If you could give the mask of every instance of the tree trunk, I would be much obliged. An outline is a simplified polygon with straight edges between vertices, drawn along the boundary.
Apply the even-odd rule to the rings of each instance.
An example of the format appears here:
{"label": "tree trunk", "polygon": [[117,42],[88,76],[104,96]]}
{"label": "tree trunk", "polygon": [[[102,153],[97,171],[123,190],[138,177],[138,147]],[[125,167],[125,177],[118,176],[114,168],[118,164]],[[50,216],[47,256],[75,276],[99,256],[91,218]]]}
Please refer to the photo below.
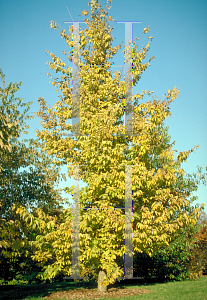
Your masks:
{"label": "tree trunk", "polygon": [[107,286],[104,286],[102,283],[103,280],[106,274],[104,274],[106,273],[102,270],[99,271],[98,280],[98,291],[103,291],[103,292],[107,291]]}

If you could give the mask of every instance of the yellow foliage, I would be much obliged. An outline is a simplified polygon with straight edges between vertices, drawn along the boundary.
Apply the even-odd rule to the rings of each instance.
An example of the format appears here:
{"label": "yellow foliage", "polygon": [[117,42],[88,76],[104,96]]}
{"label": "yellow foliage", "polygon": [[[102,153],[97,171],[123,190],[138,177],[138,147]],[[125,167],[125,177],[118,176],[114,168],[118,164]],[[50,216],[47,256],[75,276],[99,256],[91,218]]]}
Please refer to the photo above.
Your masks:
{"label": "yellow foliage", "polygon": [[[121,75],[118,71],[112,75],[112,70],[107,62],[116,54],[121,46],[112,47],[112,38],[111,29],[106,28],[107,11],[101,10],[99,15],[87,19],[88,28],[79,31],[80,69],[79,67],[80,86],[80,136],[70,136],[72,127],[66,124],[72,118],[73,90],[69,87],[72,74],[72,70],[51,52],[52,61],[47,63],[51,69],[61,73],[63,78],[59,80],[55,78],[52,84],[60,89],[62,94],[59,101],[50,110],[43,98],[39,99],[40,107],[38,115],[42,120],[45,130],[37,131],[37,135],[43,142],[47,151],[54,156],[57,164],[68,164],[68,173],[71,177],[74,165],[79,165],[79,178],[88,184],[79,192],[80,208],[91,206],[95,209],[84,211],[80,209],[80,235],[81,269],[89,273],[91,264],[107,270],[106,284],[113,283],[115,278],[123,275],[123,271],[115,260],[124,255],[125,219],[124,211],[112,209],[114,207],[125,207],[125,165],[132,165],[132,179],[134,224],[133,241],[134,251],[144,251],[150,255],[163,244],[167,245],[173,235],[178,229],[186,224],[193,223],[199,210],[189,216],[179,211],[180,207],[186,208],[190,204],[185,201],[187,197],[180,190],[175,188],[178,181],[178,175],[184,173],[180,166],[182,161],[187,159],[192,150],[179,153],[175,161],[172,145],[166,141],[167,134],[164,125],[164,120],[170,115],[169,106],[175,100],[179,93],[176,87],[168,91],[164,101],[158,100],[153,91],[143,91],[133,96],[134,103],[132,120],[134,136],[125,136],[125,127],[120,119],[124,115],[126,102],[125,95],[126,91],[125,81],[121,79]],[[50,259],[43,246],[47,238],[50,243],[52,250],[48,250],[55,255],[58,263],[63,261],[68,267],[68,273],[72,268],[65,258],[72,256],[72,212],[65,216],[65,222],[60,225],[56,224],[54,220],[45,221],[45,216],[39,214],[43,240],[36,241],[36,252],[35,257],[41,257],[42,261]],[[154,57],[150,58],[149,62],[144,63],[151,42],[139,49],[135,40],[132,51],[133,73],[133,86],[136,85]],[[74,41],[71,26],[68,34],[62,31],[61,36],[70,48],[68,60],[72,61]],[[151,101],[140,103],[146,94],[152,97]],[[29,216],[25,211],[19,210],[20,214],[29,220]],[[99,4],[91,1],[91,12]],[[94,208],[107,207],[111,209],[100,210]],[[149,31],[148,27],[143,29],[145,34]],[[91,55],[87,46],[91,43]],[[83,15],[88,15],[88,11],[82,11]],[[69,193],[73,194],[73,189],[69,189]],[[54,27],[57,23],[50,23]]]}

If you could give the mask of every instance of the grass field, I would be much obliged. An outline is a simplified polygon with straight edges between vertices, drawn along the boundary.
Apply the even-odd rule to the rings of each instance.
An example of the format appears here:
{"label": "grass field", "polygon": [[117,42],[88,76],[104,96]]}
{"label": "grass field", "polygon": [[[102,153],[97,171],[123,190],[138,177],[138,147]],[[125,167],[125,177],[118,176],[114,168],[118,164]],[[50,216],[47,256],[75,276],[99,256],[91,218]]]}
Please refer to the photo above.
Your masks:
{"label": "grass field", "polygon": [[[168,300],[196,300],[198,299],[207,300],[207,276],[203,276],[195,280],[190,280],[179,282],[175,282],[147,284],[131,284],[127,286],[123,284],[121,285],[126,289],[135,288],[137,287],[151,291],[150,293],[141,295],[135,296],[116,298],[116,299],[121,300],[134,300],[138,299],[149,300],[159,300],[163,299]],[[64,283],[54,283],[48,284],[30,285],[19,287],[21,286],[0,286],[0,299],[9,300],[15,300],[19,299],[24,300],[46,300],[42,297],[49,295],[58,291],[72,290],[77,289],[81,289],[81,283],[76,284],[63,282]],[[57,298],[60,300],[65,300],[65,298]],[[106,300],[110,298],[101,298]]]}
{"label": "grass field", "polygon": [[163,299],[168,300],[196,300],[198,299],[207,300],[207,275],[206,277],[202,277],[197,279],[198,280],[190,280],[179,282],[158,283],[141,286],[139,287],[141,288],[145,287],[149,290],[153,292],[151,293],[133,297],[125,298],[121,298],[118,300],[131,300],[140,299],[147,300],[145,299],[152,300],[159,300]]}

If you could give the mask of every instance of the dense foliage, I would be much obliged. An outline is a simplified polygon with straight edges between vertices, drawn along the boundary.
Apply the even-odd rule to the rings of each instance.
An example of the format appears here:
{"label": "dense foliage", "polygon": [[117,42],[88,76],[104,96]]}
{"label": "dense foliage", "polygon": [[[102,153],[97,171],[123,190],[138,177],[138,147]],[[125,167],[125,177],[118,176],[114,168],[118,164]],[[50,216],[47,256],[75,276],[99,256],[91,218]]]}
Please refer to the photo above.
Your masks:
{"label": "dense foliage", "polygon": [[[88,2],[91,9],[91,16],[85,19],[87,29],[81,29],[79,43],[80,57],[80,129],[82,136],[72,136],[73,126],[69,122],[72,117],[73,96],[72,79],[72,68],[51,52],[52,61],[47,63],[55,73],[59,73],[61,78],[54,77],[48,72],[49,77],[53,78],[53,85],[62,92],[53,108],[49,108],[44,98],[39,98],[40,109],[38,113],[43,129],[37,132],[38,140],[27,143],[18,139],[25,128],[26,113],[30,104],[22,114],[17,107],[23,107],[22,99],[16,100],[13,95],[19,86],[10,84],[7,90],[1,89],[3,116],[0,123],[2,132],[0,141],[1,147],[0,202],[1,208],[0,231],[0,268],[3,279],[9,280],[21,278],[22,282],[35,279],[50,280],[62,275],[72,275],[72,248],[73,212],[71,206],[63,209],[63,200],[57,187],[60,176],[59,166],[64,165],[68,167],[68,176],[74,175],[74,165],[80,165],[79,176],[88,185],[79,192],[80,206],[80,258],[81,276],[89,276],[97,280],[100,270],[105,272],[105,285],[115,282],[116,278],[124,275],[123,270],[125,227],[125,211],[112,209],[125,206],[125,165],[132,165],[133,213],[133,244],[136,276],[156,276],[164,279],[185,279],[189,271],[187,267],[197,246],[194,234],[198,234],[200,243],[205,235],[201,228],[200,233],[194,232],[204,205],[194,207],[192,203],[197,199],[191,195],[197,188],[200,182],[206,183],[206,174],[202,174],[202,168],[198,168],[197,174],[186,174],[181,165],[197,147],[179,153],[175,156],[174,144],[163,121],[170,115],[170,104],[176,100],[179,92],[176,87],[169,89],[161,100],[151,91],[143,91],[131,97],[134,102],[132,119],[134,135],[125,135],[125,127],[121,118],[125,112],[125,83],[122,79],[121,72],[112,73],[110,60],[116,54],[120,46],[112,47],[112,28],[107,24],[111,18],[97,1],[93,0]],[[134,41],[132,49],[133,77],[133,86],[137,84],[153,58],[144,63],[152,39],[149,35],[147,45],[139,48],[138,42]],[[74,31],[71,25],[68,34],[63,30],[60,34],[71,49],[68,53],[69,61],[73,60]],[[84,207],[106,208],[102,210],[83,210]],[[66,187],[64,191],[74,194],[74,187]],[[150,28],[144,28],[143,36],[148,34]],[[51,21],[51,27],[57,28],[56,22]],[[6,126],[11,128],[6,137]],[[90,12],[82,11],[86,17]],[[148,95],[150,100],[144,101]],[[14,128],[9,125],[14,123]]]}
{"label": "dense foliage", "polygon": [[206,237],[207,231],[205,218],[201,223],[196,226],[187,226],[176,233],[171,241],[168,246],[160,248],[159,250],[152,254],[152,258],[145,253],[136,253],[134,261],[134,272],[136,276],[140,276],[147,280],[165,281],[172,280],[184,280],[187,278],[194,278],[201,275],[203,273],[205,273],[205,269],[207,264],[207,244]]}
{"label": "dense foliage", "polygon": [[[133,242],[134,252],[145,252],[150,257],[160,249],[169,246],[170,242],[183,227],[196,225],[202,207],[196,207],[190,210],[190,202],[189,198],[197,187],[196,179],[185,177],[185,172],[181,165],[195,149],[181,152],[175,157],[174,144],[163,121],[170,115],[170,105],[177,97],[178,91],[175,87],[167,91],[164,100],[158,100],[153,91],[143,91],[133,96],[133,132],[139,134],[132,136],[125,136],[125,127],[121,118],[125,111],[125,81],[121,81],[121,72],[117,71],[112,75],[110,59],[116,54],[120,46],[112,47],[112,30],[107,22],[112,19],[104,9],[95,1],[88,1],[91,8],[91,16],[85,19],[88,28],[79,30],[79,43],[80,61],[73,55],[75,38],[72,25],[69,29],[69,35],[63,30],[60,34],[71,49],[68,53],[68,58],[79,66],[80,86],[80,133],[86,135],[73,137],[71,133],[75,127],[67,122],[72,118],[73,96],[71,84],[72,78],[72,68],[51,52],[52,61],[48,63],[53,72],[60,74],[60,78],[54,77],[48,72],[48,76],[53,79],[53,85],[62,93],[54,106],[50,109],[43,98],[39,98],[40,109],[38,113],[43,127],[43,131],[37,131],[37,135],[41,140],[45,151],[55,156],[54,164],[68,166],[68,176],[73,176],[74,165],[80,165],[79,178],[87,183],[87,187],[82,189],[79,194],[80,204],[80,256],[81,275],[90,274],[92,265],[97,272],[102,271],[106,272],[105,285],[113,283],[118,276],[123,276],[123,269],[125,222],[124,212],[119,210],[113,211],[112,207],[125,207],[125,173],[124,165],[134,165],[132,174],[133,202]],[[70,276],[72,272],[72,209],[64,211],[64,220],[62,224],[58,223],[56,218],[49,218],[40,211],[36,217],[32,216],[26,208],[17,210],[25,221],[32,219],[31,229],[37,226],[41,233],[32,244],[36,247],[34,256],[46,269],[42,277],[51,279],[61,271]],[[138,43],[134,41],[132,50],[133,76],[133,86],[137,84],[153,57],[148,62],[144,62],[152,39],[149,35],[149,41],[146,46],[138,49]],[[84,207],[112,208],[109,210],[91,210],[83,211]],[[74,187],[65,189],[69,194],[74,194]],[[144,96],[153,97],[150,101],[144,102]],[[57,28],[57,24],[51,20],[51,27]],[[144,28],[143,35],[147,34],[150,28]],[[83,15],[87,16],[90,12],[82,11]],[[178,252],[179,246],[171,251]]]}
{"label": "dense foliage", "polygon": [[195,247],[191,252],[192,256],[191,260],[188,265],[188,269],[190,273],[190,277],[195,277],[197,274],[202,273],[206,275],[207,275],[207,214],[203,211],[200,216],[200,219],[198,224],[197,231],[194,236],[195,240],[194,242],[195,246]]}
{"label": "dense foliage", "polygon": [[1,102],[0,109],[5,112],[5,117],[7,124],[14,124],[6,138],[4,134],[3,144],[7,146],[1,148],[0,157],[0,164],[1,168],[0,177],[0,269],[0,280],[11,281],[14,279],[16,281],[26,282],[32,278],[35,278],[40,269],[32,259],[33,250],[28,242],[34,240],[39,232],[37,229],[31,232],[27,222],[23,221],[17,213],[14,205],[18,208],[19,206],[27,208],[32,214],[38,208],[46,212],[50,212],[54,213],[54,209],[61,209],[63,200],[58,189],[54,189],[60,176],[59,170],[52,165],[51,160],[41,149],[38,141],[28,140],[25,139],[20,142],[20,137],[23,138],[22,134],[27,132],[25,131],[28,127],[25,121],[30,118],[27,114],[31,103],[24,104],[22,98],[15,98],[15,94],[19,89],[22,84],[14,84],[10,83],[6,88],[5,85],[4,75],[1,70],[3,87],[1,87]]}

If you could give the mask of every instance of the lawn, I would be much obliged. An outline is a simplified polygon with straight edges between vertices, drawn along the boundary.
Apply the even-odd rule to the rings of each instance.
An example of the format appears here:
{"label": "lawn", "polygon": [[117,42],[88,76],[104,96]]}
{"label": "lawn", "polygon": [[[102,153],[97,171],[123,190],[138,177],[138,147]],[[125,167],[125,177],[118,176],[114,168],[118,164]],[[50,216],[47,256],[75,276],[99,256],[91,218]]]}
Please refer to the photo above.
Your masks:
{"label": "lawn", "polygon": [[[179,282],[158,283],[145,285],[140,286],[140,287],[144,287],[153,292],[151,293],[133,297],[130,297],[126,299],[125,300],[145,299],[152,300],[159,300],[163,299],[168,300],[180,300],[178,299],[187,300],[195,300],[199,299],[206,300],[207,298],[207,276],[205,276],[194,280],[190,280]],[[125,298],[120,298],[120,300],[124,300],[124,299]]]}
{"label": "lawn", "polygon": [[[99,300],[104,299],[130,300],[142,299],[153,300],[162,300],[160,299],[171,300],[176,299],[188,300],[192,299],[193,300],[198,299],[207,300],[207,276],[203,276],[195,280],[190,280],[179,282],[158,283],[144,284],[138,283],[134,284],[124,285],[124,280],[121,285],[119,283],[116,288],[118,289],[114,288],[114,294],[109,299],[105,294],[105,298],[101,296],[98,297]],[[72,299],[66,297],[74,293],[82,291],[85,297],[81,299],[90,299],[85,296],[87,295],[93,295],[93,290],[96,294],[95,286],[91,286],[90,288],[86,290],[82,283],[68,283],[64,282],[60,283],[40,284],[35,285],[19,286],[0,286],[0,299],[9,300],[36,300],[57,299],[61,300]],[[131,293],[135,290],[142,292],[144,289],[147,293],[142,294],[134,296],[123,296]],[[117,299],[118,294],[118,290],[123,295]],[[61,299],[61,294],[65,296]],[[76,298],[72,298],[74,300],[78,298]]]}

